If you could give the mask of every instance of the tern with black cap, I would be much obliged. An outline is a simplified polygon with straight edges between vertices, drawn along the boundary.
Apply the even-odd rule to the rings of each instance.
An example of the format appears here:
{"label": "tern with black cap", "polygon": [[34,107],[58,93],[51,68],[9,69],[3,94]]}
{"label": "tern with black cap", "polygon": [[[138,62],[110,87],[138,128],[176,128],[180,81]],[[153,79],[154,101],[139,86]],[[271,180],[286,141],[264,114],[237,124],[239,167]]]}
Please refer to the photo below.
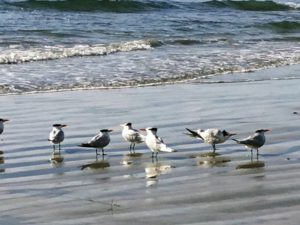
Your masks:
{"label": "tern with black cap", "polygon": [[154,156],[155,153],[155,158],[157,158],[158,152],[175,152],[175,150],[171,148],[166,145],[161,137],[157,136],[157,130],[159,129],[152,127],[147,127],[149,128],[141,129],[142,130],[147,132],[145,142],[147,146],[152,152],[152,159]]}
{"label": "tern with black cap", "polygon": [[48,141],[50,141],[53,145],[53,151],[55,151],[55,145],[58,145],[59,151],[61,148],[61,144],[64,140],[64,130],[63,132],[62,128],[68,126],[64,124],[53,124],[53,128],[49,135],[49,137]]}
{"label": "tern with black cap", "polygon": [[101,149],[102,151],[102,156],[103,158],[105,154],[104,150],[104,146],[105,148],[110,142],[110,137],[109,133],[113,131],[114,130],[106,129],[101,129],[99,133],[92,138],[89,142],[80,144],[79,146],[82,147],[95,148],[96,152],[96,158],[98,157],[99,153],[98,154],[98,149]]}
{"label": "tern with black cap", "polygon": [[266,140],[265,136],[265,132],[271,131],[268,129],[258,129],[260,130],[256,130],[254,134],[247,137],[241,140],[233,139],[231,139],[235,141],[239,144],[241,144],[245,145],[246,148],[250,149],[251,153],[251,159],[253,159],[253,149],[256,149],[257,153],[257,159],[258,161],[259,149],[259,148],[263,146],[264,145]]}
{"label": "tern with black cap", "polygon": [[120,125],[123,127],[122,134],[123,139],[130,143],[129,149],[130,151],[130,153],[135,153],[135,145],[141,143],[145,141],[145,136],[142,134],[137,130],[132,127],[132,123],[130,122],[123,124]]}

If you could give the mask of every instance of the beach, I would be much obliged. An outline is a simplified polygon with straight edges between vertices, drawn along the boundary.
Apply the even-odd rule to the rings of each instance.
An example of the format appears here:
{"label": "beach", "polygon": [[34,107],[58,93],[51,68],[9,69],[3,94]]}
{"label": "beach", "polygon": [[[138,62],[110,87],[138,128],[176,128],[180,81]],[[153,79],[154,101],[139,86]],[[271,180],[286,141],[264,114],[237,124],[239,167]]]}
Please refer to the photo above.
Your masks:
{"label": "beach", "polygon": [[[175,224],[236,225],[240,224],[265,225],[299,224],[300,194],[300,158],[299,154],[300,112],[299,100],[300,56],[299,34],[300,28],[300,0],[285,1],[279,0],[245,0],[241,1],[223,0],[133,0],[129,1],[101,0],[20,0],[0,0],[0,118],[9,119],[0,138],[0,225],[36,224],[41,225],[90,225]],[[218,155],[210,156],[213,147],[187,135],[186,127],[190,130],[216,128],[237,134],[233,138],[240,140],[252,134],[259,129],[268,129],[265,145],[260,148],[259,158],[251,161],[251,152],[231,139],[216,146]],[[136,129],[155,127],[167,146],[177,151],[170,153],[159,153],[157,160],[151,157],[151,152],[143,143],[136,145],[136,155],[129,155],[129,144],[122,139],[120,125],[130,121]],[[94,149],[78,147],[82,143],[87,142],[102,129],[112,130],[110,143],[105,149],[106,155],[97,159]],[[64,124],[65,137],[60,150],[53,151],[53,146],[48,140],[53,124]]]}
{"label": "beach", "polygon": [[[0,168],[0,224],[183,224],[298,224],[300,204],[300,172],[299,138],[300,100],[299,79],[270,80],[229,83],[204,83],[196,81],[178,84],[144,87],[98,90],[84,90],[0,96],[1,108],[1,117],[11,119],[6,123],[1,143],[2,157]],[[250,161],[250,152],[240,145],[231,140],[217,146],[217,152],[221,154],[215,158],[202,157],[198,154],[212,151],[211,146],[186,135],[186,128],[194,129],[218,128],[237,133],[235,138],[240,139],[252,134],[256,130],[262,128],[272,130],[266,134],[266,144],[261,148],[259,160],[264,163],[265,167],[246,169],[236,169],[240,165]],[[144,144],[137,145],[136,152],[143,154],[139,157],[128,157],[129,145],[122,139],[120,123],[131,122],[135,128],[158,127],[158,133],[170,147],[175,148],[177,152],[159,154],[157,162],[151,160],[151,153]],[[95,150],[77,147],[81,143],[87,141],[103,128],[113,129],[111,136],[111,143],[106,147],[105,166],[95,164]],[[47,140],[53,123],[61,123],[69,125],[64,128],[65,137],[60,154],[52,155],[52,146]],[[283,71],[287,74],[300,74],[299,66],[289,66],[272,70]],[[257,77],[262,73],[273,72],[261,70],[247,75]]]}

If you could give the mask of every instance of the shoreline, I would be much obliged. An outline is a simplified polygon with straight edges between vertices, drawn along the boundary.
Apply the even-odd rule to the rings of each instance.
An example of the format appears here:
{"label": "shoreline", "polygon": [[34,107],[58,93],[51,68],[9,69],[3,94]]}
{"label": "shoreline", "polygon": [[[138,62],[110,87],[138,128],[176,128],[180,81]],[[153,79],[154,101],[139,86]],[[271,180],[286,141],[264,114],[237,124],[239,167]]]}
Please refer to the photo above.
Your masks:
{"label": "shoreline", "polygon": [[[163,86],[187,84],[191,84],[195,83],[204,85],[209,84],[237,83],[250,82],[259,82],[273,80],[284,80],[289,79],[291,80],[296,79],[300,79],[300,77],[284,77],[280,78],[274,77],[268,77],[264,79],[254,79],[250,76],[247,80],[240,80],[240,77],[242,77],[246,74],[269,74],[273,72],[277,73],[283,70],[288,69],[290,73],[296,72],[300,71],[300,64],[295,64],[291,64],[259,69],[241,72],[242,71],[230,71],[218,74],[212,74],[204,75],[200,77],[184,78],[170,78],[169,77],[170,81],[159,81],[150,83],[130,85],[118,86],[110,86],[88,87],[84,87],[60,89],[52,90],[34,91],[15,93],[1,93],[0,96],[19,95],[30,95],[41,94],[54,93],[65,92],[88,91],[102,91],[109,90],[128,89],[137,88],[158,87]],[[237,76],[236,80],[225,80],[229,77],[233,77]]]}

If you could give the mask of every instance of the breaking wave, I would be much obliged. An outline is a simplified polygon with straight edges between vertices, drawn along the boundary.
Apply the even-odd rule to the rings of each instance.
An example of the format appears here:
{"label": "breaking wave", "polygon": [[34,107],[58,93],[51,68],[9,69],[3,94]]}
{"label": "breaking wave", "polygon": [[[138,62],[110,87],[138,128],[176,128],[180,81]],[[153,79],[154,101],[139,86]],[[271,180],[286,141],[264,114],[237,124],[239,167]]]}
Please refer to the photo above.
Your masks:
{"label": "breaking wave", "polygon": [[29,62],[50,60],[66,58],[74,57],[87,56],[97,56],[106,55],[119,52],[125,52],[141,50],[146,50],[150,49],[155,46],[159,45],[159,42],[152,40],[136,40],[122,43],[118,43],[106,45],[98,44],[100,45],[76,45],[71,47],[59,46],[32,47],[29,49],[24,49],[19,46],[11,46],[11,48],[1,51],[0,56],[0,64],[13,64]]}
{"label": "breaking wave", "polygon": [[270,0],[265,1],[253,0],[246,1],[224,0],[214,0],[201,2],[191,1],[184,2],[180,1],[165,1],[133,0],[120,0],[122,1],[114,0],[22,0],[18,1],[12,0],[5,0],[4,3],[7,6],[11,6],[23,9],[36,10],[46,10],[69,11],[86,11],[90,12],[97,11],[107,12],[124,13],[136,13],[148,11],[159,10],[183,8],[194,8],[201,9],[206,7],[227,8],[231,8],[240,10],[255,11],[279,11],[300,9],[299,3],[287,2],[288,3],[281,2],[277,2]]}
{"label": "breaking wave", "polygon": [[223,8],[231,8],[239,10],[252,11],[278,11],[293,10],[300,9],[300,5],[296,3],[290,3],[292,2],[286,3],[281,3],[269,0],[265,1],[251,0],[247,1],[243,1],[223,0],[212,0],[205,3],[207,4],[214,7]]}

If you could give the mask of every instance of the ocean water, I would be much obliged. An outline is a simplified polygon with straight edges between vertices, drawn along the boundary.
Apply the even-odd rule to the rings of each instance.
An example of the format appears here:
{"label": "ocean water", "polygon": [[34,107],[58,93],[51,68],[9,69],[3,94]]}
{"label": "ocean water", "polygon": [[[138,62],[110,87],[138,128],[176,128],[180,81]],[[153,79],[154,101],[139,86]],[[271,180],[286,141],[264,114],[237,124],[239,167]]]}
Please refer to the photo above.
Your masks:
{"label": "ocean water", "polygon": [[[253,71],[300,63],[300,0],[285,1],[281,0],[266,1],[250,0],[241,1],[225,0],[135,0],[131,1],[87,0],[0,0],[0,94],[77,89],[128,87],[190,81],[195,79],[199,82],[220,82],[226,77],[226,82],[244,82],[252,79]],[[300,79],[300,74],[279,73],[260,77],[259,80],[276,79]]]}

